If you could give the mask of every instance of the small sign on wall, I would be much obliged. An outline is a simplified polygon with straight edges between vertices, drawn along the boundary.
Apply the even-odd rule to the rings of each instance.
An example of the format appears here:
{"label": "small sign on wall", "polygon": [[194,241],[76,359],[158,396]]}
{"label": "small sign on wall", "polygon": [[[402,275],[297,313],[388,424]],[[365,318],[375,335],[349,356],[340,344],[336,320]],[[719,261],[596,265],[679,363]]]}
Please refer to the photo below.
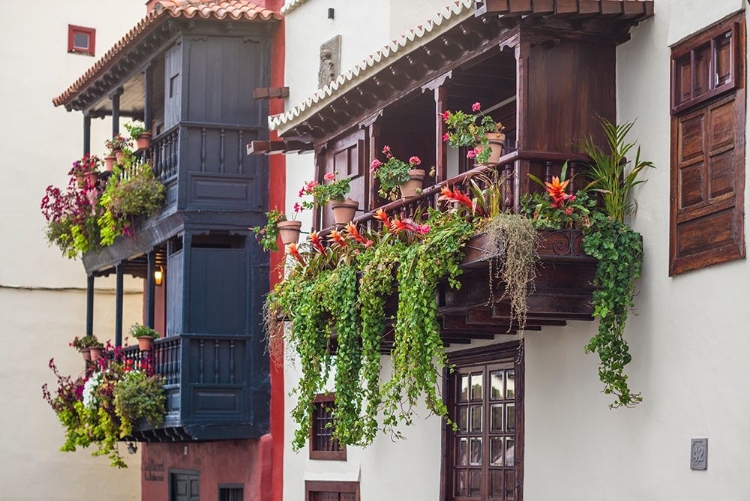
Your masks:
{"label": "small sign on wall", "polygon": [[707,456],[708,438],[691,439],[691,455],[690,466],[692,470],[707,470]]}

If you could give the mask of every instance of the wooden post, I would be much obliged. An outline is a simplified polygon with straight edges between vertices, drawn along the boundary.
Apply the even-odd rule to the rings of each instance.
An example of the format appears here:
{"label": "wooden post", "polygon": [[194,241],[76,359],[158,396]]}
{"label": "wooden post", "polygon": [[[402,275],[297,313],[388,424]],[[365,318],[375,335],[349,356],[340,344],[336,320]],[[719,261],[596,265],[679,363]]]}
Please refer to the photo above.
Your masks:
{"label": "wooden post", "polygon": [[91,149],[91,116],[84,114],[83,131],[83,152],[84,156],[90,153]]}
{"label": "wooden post", "polygon": [[151,250],[147,256],[147,276],[146,299],[146,325],[153,329],[155,322],[155,282],[156,260],[156,250]]}
{"label": "wooden post", "polygon": [[443,84],[434,89],[434,93],[436,109],[436,182],[444,181],[448,178],[447,155],[447,143],[443,141],[443,137],[447,130],[447,128],[441,115],[447,110],[447,89]]}
{"label": "wooden post", "polygon": [[120,96],[122,93],[122,89],[118,89],[111,97],[112,107],[112,135],[113,137],[119,133],[120,102]]}
{"label": "wooden post", "polygon": [[[527,147],[528,131],[528,104],[529,56],[531,49],[530,41],[522,41],[515,47],[516,71],[516,94],[517,98],[516,105],[516,145],[519,152]],[[523,160],[515,163],[513,190],[513,211],[517,213],[520,209],[521,194],[529,192],[529,181],[528,174],[530,170],[530,161]]]}
{"label": "wooden post", "polygon": [[124,295],[123,286],[124,272],[123,267],[123,263],[120,263],[115,266],[116,272],[116,286],[115,319],[115,346],[122,346],[123,338],[123,293]]}
{"label": "wooden post", "polygon": [[87,276],[87,296],[86,319],[86,336],[93,336],[93,319],[94,297],[94,283],[95,279],[93,274]]}
{"label": "wooden post", "polygon": [[151,131],[152,127],[151,125],[152,117],[152,104],[153,72],[153,65],[149,63],[144,72],[144,94],[145,98],[144,105],[144,124],[146,131]]}

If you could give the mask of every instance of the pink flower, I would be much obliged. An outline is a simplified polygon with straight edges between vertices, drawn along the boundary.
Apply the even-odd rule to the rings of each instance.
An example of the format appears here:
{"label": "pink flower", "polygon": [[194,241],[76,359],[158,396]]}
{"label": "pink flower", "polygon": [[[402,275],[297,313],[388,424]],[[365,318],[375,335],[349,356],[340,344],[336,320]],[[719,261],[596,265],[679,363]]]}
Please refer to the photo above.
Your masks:
{"label": "pink flower", "polygon": [[328,181],[332,181],[335,180],[336,176],[336,174],[332,172],[325,174],[324,179],[324,180]]}
{"label": "pink flower", "polygon": [[381,167],[382,163],[377,159],[376,159],[372,161],[371,166],[371,170],[374,171]]}
{"label": "pink flower", "polygon": [[312,193],[312,191],[319,183],[316,181],[311,181],[307,183],[304,188],[305,193]]}
{"label": "pink flower", "polygon": [[430,226],[425,224],[426,225],[419,225],[417,226],[415,231],[420,234],[425,235],[431,230]]}
{"label": "pink flower", "polygon": [[443,140],[444,142],[448,142],[450,139],[450,135],[449,133],[445,133],[443,136]]}
{"label": "pink flower", "polygon": [[301,198],[302,197],[305,195],[305,189],[304,187],[299,191],[298,196],[299,197]]}
{"label": "pink flower", "polygon": [[472,106],[472,112],[476,112],[480,111],[481,107],[481,105],[479,102],[475,102]]}
{"label": "pink flower", "polygon": [[573,212],[573,208],[571,207],[569,207],[565,209],[565,214],[567,215],[571,215]]}
{"label": "pink flower", "polygon": [[450,111],[447,111],[442,114],[442,117],[444,121],[448,121],[450,117],[451,116]]}
{"label": "pink flower", "polygon": [[390,147],[387,145],[386,144],[383,148],[382,153],[390,156],[391,152]]}
{"label": "pink flower", "polygon": [[421,160],[416,156],[412,156],[411,158],[410,156],[409,163],[412,165],[418,166],[421,164]]}
{"label": "pink flower", "polygon": [[298,213],[302,211],[303,209],[301,205],[297,202],[296,201],[293,208],[294,210],[294,212]]}
{"label": "pink flower", "polygon": [[475,150],[470,150],[467,154],[467,158],[472,159],[476,157],[476,154]]}

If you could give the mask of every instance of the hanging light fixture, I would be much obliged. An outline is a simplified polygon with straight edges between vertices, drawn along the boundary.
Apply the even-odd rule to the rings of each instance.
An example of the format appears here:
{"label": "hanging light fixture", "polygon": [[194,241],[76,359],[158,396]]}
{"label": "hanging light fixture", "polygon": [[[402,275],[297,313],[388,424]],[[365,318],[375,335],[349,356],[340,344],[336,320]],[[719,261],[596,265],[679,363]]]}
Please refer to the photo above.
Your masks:
{"label": "hanging light fixture", "polygon": [[159,265],[159,268],[154,271],[154,277],[155,285],[160,286],[162,285],[163,277],[163,267]]}

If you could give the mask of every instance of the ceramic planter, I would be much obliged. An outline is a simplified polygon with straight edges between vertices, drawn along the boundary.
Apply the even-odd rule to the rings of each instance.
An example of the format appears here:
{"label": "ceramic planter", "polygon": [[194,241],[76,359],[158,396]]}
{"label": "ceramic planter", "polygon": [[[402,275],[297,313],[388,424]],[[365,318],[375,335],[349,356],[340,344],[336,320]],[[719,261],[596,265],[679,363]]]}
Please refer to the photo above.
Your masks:
{"label": "ceramic planter", "polygon": [[102,358],[103,352],[103,348],[101,347],[91,347],[90,349],[89,347],[90,353],[90,361],[95,362],[101,358]]}
{"label": "ceramic planter", "polygon": [[96,186],[99,174],[97,171],[92,171],[87,174],[87,178],[89,186],[93,187]]}
{"label": "ceramic planter", "polygon": [[116,158],[114,155],[109,155],[105,157],[105,165],[106,171],[111,172],[113,169],[115,164]]}
{"label": "ceramic planter", "polygon": [[122,150],[116,150],[113,152],[117,163],[120,164],[122,161],[123,156],[124,158],[124,152],[123,154]]}
{"label": "ceramic planter", "polygon": [[292,243],[296,243],[299,241],[299,237],[301,230],[301,221],[282,221],[277,224],[279,235],[284,246],[288,245]]}
{"label": "ceramic planter", "polygon": [[[503,153],[503,147],[505,140],[505,134],[501,133],[487,133],[486,136],[489,140],[489,148],[491,149],[491,153],[489,158],[486,163],[490,165],[497,164],[499,160]],[[478,152],[482,152],[483,148],[481,145],[477,147]]]}
{"label": "ceramic planter", "polygon": [[149,336],[142,336],[137,338],[139,345],[140,352],[141,351],[149,351],[152,349],[153,345],[153,338]]}
{"label": "ceramic planter", "polygon": [[423,184],[423,180],[425,176],[424,170],[420,169],[409,169],[410,180],[400,186],[402,198],[412,198],[420,195]]}
{"label": "ceramic planter", "polygon": [[349,199],[342,201],[333,201],[331,205],[333,212],[335,224],[341,226],[345,225],[354,219],[359,203],[356,201]]}
{"label": "ceramic planter", "polygon": [[144,132],[136,138],[136,145],[139,150],[143,150],[147,149],[150,145],[151,133],[149,132]]}
{"label": "ceramic planter", "polygon": [[85,183],[86,177],[83,175],[76,175],[77,186],[80,188],[84,188],[85,187]]}
{"label": "ceramic planter", "polygon": [[85,362],[86,361],[90,361],[91,359],[91,357],[90,348],[83,348],[79,350]]}

